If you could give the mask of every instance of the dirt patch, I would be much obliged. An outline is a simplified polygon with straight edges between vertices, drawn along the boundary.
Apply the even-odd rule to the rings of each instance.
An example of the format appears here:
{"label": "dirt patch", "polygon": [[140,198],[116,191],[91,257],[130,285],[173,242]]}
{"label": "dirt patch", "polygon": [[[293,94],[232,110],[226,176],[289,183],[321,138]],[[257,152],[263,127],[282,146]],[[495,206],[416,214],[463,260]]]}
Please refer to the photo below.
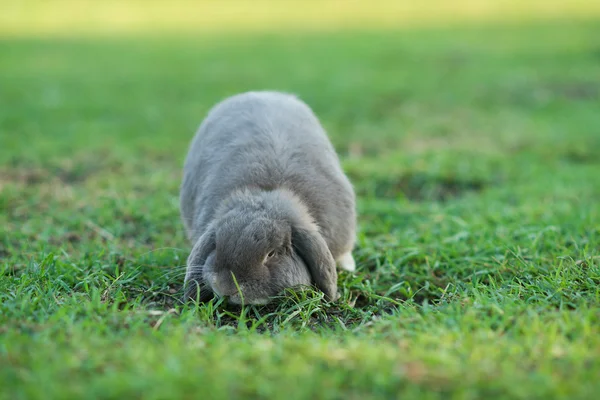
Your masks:
{"label": "dirt patch", "polygon": [[594,151],[592,146],[592,150],[590,151],[583,149],[575,150],[575,149],[568,151],[563,154],[562,159],[567,162],[573,164],[596,164],[600,162],[598,157],[599,151]]}
{"label": "dirt patch", "polygon": [[579,82],[548,82],[512,88],[507,96],[507,100],[514,104],[518,104],[529,105],[534,104],[539,105],[555,100],[580,101],[592,101],[600,98],[600,85],[595,82],[589,82],[581,81]]}
{"label": "dirt patch", "polygon": [[117,161],[109,161],[109,155],[101,152],[93,155],[87,154],[78,155],[73,158],[52,163],[46,166],[33,166],[29,165],[24,162],[18,162],[8,167],[0,168],[0,187],[4,184],[12,183],[21,186],[34,186],[46,183],[58,182],[67,185],[74,185],[84,182],[93,176],[103,171],[110,170],[114,172],[121,166]]}
{"label": "dirt patch", "polygon": [[78,157],[75,159],[65,161],[58,165],[53,166],[48,169],[50,176],[57,179],[61,182],[68,185],[75,185],[84,182],[93,176],[101,172],[109,169],[113,171],[116,166],[110,164],[107,160],[107,156],[102,156],[101,154],[97,156],[85,157]]}
{"label": "dirt patch", "polygon": [[6,249],[2,247],[0,247],[0,260],[7,258],[10,256],[10,252]]}
{"label": "dirt patch", "polygon": [[62,167],[40,168],[26,168],[23,167],[19,168],[4,169],[0,170],[0,186],[4,184],[10,183],[22,186],[34,186],[46,183],[55,182],[72,185],[85,181],[91,174],[90,170],[72,169]]}
{"label": "dirt patch", "polygon": [[44,169],[36,168],[5,168],[0,170],[0,188],[8,183],[13,183],[22,186],[30,186],[40,184],[48,179],[48,173]]}
{"label": "dirt patch", "polygon": [[475,100],[478,104],[495,105],[493,106],[506,105],[538,109],[556,101],[569,102],[591,102],[600,100],[600,83],[593,81],[569,81],[557,82],[553,81],[531,82],[517,82],[500,87],[490,88],[484,89]]}
{"label": "dirt patch", "polygon": [[52,175],[63,183],[68,184],[75,184],[83,182],[89,177],[101,169],[99,168],[95,168],[88,165],[84,165],[77,168],[68,169],[66,168],[58,168],[54,170]]}
{"label": "dirt patch", "polygon": [[80,242],[84,239],[91,240],[93,235],[82,236],[82,234],[75,232],[68,232],[59,236],[53,236],[47,241],[51,244],[55,246],[61,246],[67,244],[76,244]]}
{"label": "dirt patch", "polygon": [[386,199],[395,199],[399,197],[405,197],[410,200],[415,201],[432,201],[443,202],[463,195],[468,193],[481,191],[487,186],[487,182],[480,180],[437,176],[421,173],[406,173],[408,174],[386,177],[379,177],[357,185],[357,191],[359,195],[369,196]]}
{"label": "dirt patch", "polygon": [[560,83],[548,85],[545,89],[554,95],[569,100],[591,100],[600,98],[600,85],[594,82],[576,82],[572,83]]}

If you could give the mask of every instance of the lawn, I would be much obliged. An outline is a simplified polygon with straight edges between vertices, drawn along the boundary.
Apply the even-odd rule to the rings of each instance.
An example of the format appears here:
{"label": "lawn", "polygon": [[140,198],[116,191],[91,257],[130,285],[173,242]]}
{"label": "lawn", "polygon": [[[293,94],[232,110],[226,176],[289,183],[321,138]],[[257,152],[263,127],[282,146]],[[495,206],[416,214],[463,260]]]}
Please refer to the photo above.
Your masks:
{"label": "lawn", "polygon": [[[158,11],[131,0],[113,32],[100,22],[111,13],[91,13],[89,25],[77,8],[52,25],[52,9],[42,7],[25,19],[26,9],[13,8],[0,31],[0,399],[198,399],[229,398],[344,399],[375,398],[430,399],[540,398],[595,399],[600,391],[600,15],[590,2],[573,2],[564,12],[538,13],[533,6],[520,12],[469,11],[475,2],[462,0],[452,20],[422,18],[419,23],[398,24],[380,8],[369,9],[361,29],[359,10],[349,11],[344,25],[330,8],[309,28],[261,29],[258,23],[229,30],[210,17],[212,29],[194,29],[193,19],[180,12],[165,15],[164,35],[153,29]],[[234,308],[217,301],[202,305],[179,303],[186,257],[190,249],[179,217],[178,194],[183,160],[192,135],[210,107],[225,96],[251,89],[275,89],[297,93],[321,117],[358,195],[359,229],[356,274],[339,273],[340,301],[327,304],[316,291],[290,292],[270,306]],[[281,8],[275,16],[294,16],[293,9]]]}

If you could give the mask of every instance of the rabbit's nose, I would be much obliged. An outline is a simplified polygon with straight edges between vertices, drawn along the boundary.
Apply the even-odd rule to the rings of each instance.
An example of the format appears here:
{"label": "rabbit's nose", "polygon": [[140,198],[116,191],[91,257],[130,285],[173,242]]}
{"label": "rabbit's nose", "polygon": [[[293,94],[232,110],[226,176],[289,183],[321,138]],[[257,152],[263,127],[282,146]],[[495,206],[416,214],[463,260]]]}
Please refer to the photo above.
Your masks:
{"label": "rabbit's nose", "polygon": [[206,278],[214,293],[220,297],[229,296],[237,292],[236,288],[231,286],[225,279],[219,279],[216,273],[211,273]]}
{"label": "rabbit's nose", "polygon": [[219,282],[215,273],[211,273],[209,274],[205,274],[205,278],[209,285],[212,289],[214,293],[220,297],[222,297],[225,291],[223,289],[219,283]]}

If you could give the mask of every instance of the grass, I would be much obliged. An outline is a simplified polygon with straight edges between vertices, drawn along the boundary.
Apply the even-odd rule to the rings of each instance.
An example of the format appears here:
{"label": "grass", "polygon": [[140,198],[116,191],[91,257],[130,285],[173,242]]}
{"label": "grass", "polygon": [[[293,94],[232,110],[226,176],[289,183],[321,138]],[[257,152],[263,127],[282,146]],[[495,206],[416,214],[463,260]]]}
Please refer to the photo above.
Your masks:
{"label": "grass", "polygon": [[[446,398],[593,399],[600,389],[600,206],[600,18],[572,19],[567,12],[561,19],[490,24],[360,31],[349,29],[327,32],[237,35],[149,34],[40,36],[23,21],[11,25],[20,32],[0,40],[0,399],[131,398]],[[292,292],[270,307],[231,308],[219,303],[179,305],[185,260],[189,250],[179,218],[178,195],[182,162],[191,137],[210,106],[228,94],[262,88],[296,92],[313,107],[327,129],[357,190],[360,232],[356,254],[357,274],[340,273],[341,301],[326,304],[316,292]]]}

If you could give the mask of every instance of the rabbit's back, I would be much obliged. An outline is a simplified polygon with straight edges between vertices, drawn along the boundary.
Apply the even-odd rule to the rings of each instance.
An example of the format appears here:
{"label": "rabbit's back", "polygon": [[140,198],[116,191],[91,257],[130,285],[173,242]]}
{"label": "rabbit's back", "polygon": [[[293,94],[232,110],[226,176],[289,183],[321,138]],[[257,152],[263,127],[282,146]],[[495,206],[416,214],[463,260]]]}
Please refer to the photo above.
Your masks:
{"label": "rabbit's back", "polygon": [[295,193],[306,205],[318,225],[334,257],[350,250],[354,240],[355,220],[355,196],[351,185],[341,169],[338,157],[319,121],[307,105],[292,95],[274,92],[248,92],[231,97],[216,105],[204,120],[194,138],[185,163],[181,199],[182,215],[192,241],[196,241],[213,215],[220,202],[237,189],[248,187],[256,187],[266,190],[286,188]]}

